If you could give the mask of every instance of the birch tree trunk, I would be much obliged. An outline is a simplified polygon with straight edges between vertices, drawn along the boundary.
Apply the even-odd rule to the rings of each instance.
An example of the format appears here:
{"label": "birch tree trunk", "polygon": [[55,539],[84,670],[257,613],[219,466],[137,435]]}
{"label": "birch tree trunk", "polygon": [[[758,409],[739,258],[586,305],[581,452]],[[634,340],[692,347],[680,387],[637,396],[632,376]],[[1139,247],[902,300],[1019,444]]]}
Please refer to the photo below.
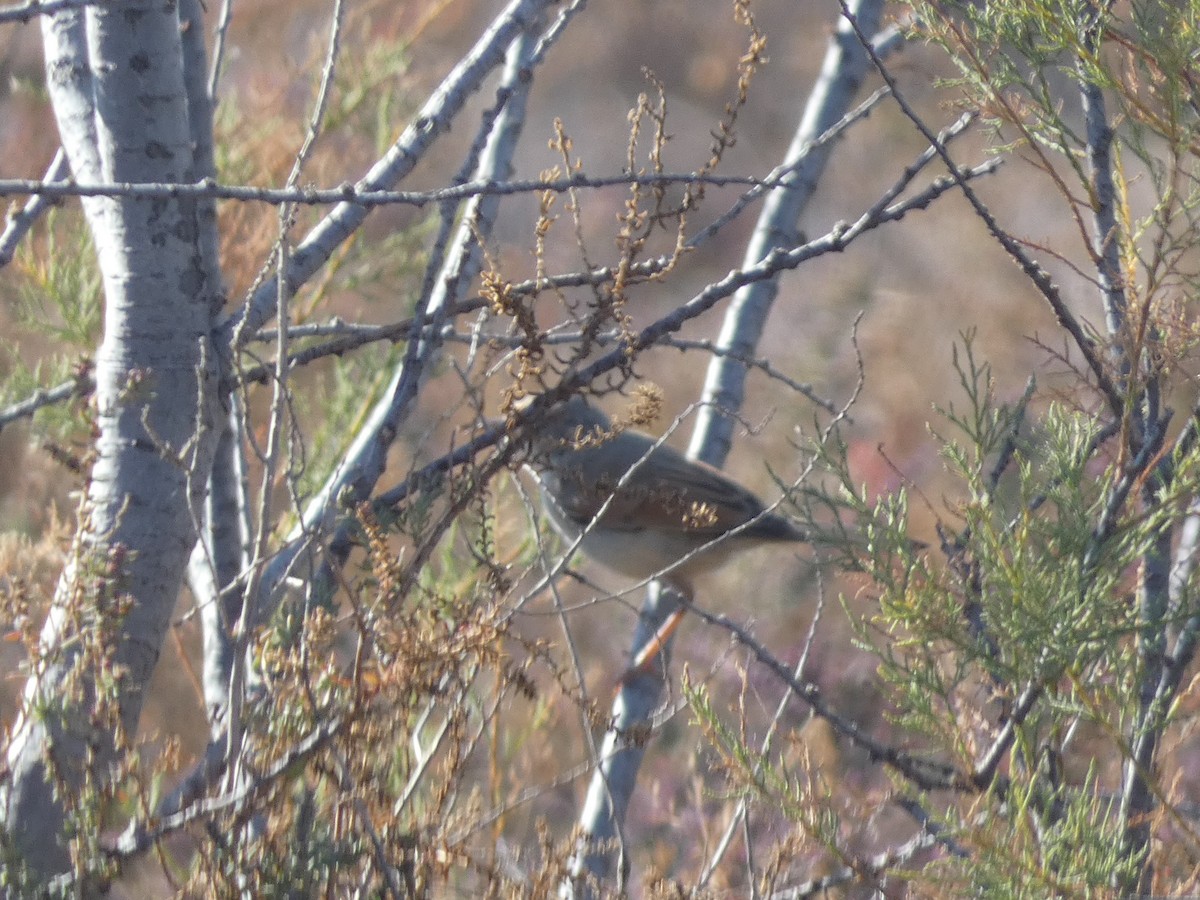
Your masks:
{"label": "birch tree trunk", "polygon": [[[200,240],[214,225],[192,202],[94,197],[83,202],[101,268],[105,295],[104,335],[96,356],[95,455],[76,542],[42,633],[40,658],[29,676],[8,759],[13,778],[3,804],[4,823],[14,847],[34,871],[44,876],[69,870],[72,858],[65,831],[88,787],[102,788],[112,779],[119,751],[135,733],[146,686],[155,666],[193,544],[215,438],[215,356],[208,341],[211,304],[221,280]],[[161,183],[193,180],[193,156],[178,13],[174,5],[136,6],[93,6],[48,17],[43,25],[48,81],[62,138],[76,178],[81,181]]]}

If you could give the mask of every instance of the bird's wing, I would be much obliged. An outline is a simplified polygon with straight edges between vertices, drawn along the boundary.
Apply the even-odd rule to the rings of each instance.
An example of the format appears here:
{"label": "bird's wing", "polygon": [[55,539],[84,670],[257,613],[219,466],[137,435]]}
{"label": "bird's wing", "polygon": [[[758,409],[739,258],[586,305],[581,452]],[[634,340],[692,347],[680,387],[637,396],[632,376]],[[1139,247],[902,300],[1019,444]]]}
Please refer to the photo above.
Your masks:
{"label": "bird's wing", "polygon": [[[700,536],[718,536],[762,513],[764,507],[755,496],[710,466],[689,460],[669,447],[660,446],[643,462],[638,458],[601,461],[592,454],[580,453],[577,463],[564,476],[559,498],[563,511],[581,526],[587,526],[603,508],[598,524],[610,529],[634,531],[646,529],[673,531]],[[632,468],[632,473],[622,482],[622,477]]]}

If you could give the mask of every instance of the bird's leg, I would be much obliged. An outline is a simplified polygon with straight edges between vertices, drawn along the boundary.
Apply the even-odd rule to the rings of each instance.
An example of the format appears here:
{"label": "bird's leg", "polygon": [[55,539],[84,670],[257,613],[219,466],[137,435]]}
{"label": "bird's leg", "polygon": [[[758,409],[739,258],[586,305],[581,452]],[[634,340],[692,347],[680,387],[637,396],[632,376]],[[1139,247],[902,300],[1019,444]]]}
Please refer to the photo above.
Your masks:
{"label": "bird's leg", "polygon": [[625,675],[623,680],[650,672],[653,666],[669,640],[681,622],[686,610],[684,605],[676,609],[665,619],[645,646],[639,651]]}

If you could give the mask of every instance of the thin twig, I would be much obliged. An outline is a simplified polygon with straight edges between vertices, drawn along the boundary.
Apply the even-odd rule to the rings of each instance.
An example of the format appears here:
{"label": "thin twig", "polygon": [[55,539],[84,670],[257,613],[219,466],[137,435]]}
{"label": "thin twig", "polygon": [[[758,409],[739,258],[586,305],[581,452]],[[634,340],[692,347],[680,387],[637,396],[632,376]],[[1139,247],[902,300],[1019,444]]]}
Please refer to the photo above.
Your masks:
{"label": "thin twig", "polygon": [[727,631],[741,644],[751,651],[758,662],[767,668],[788,687],[794,696],[808,704],[816,715],[828,722],[838,734],[865,752],[872,762],[881,763],[893,769],[924,790],[954,789],[974,791],[975,787],[968,776],[948,764],[919,758],[882,742],[861,729],[858,723],[839,714],[824,700],[817,685],[799,679],[739,623],[725,615],[710,613],[691,603],[688,610],[707,623]]}
{"label": "thin twig", "polygon": [[1022,244],[1001,227],[988,208],[963,176],[964,172],[922,118],[897,90],[896,80],[870,45],[869,37],[862,32],[850,11],[846,0],[839,0],[844,14],[851,23],[859,40],[880,75],[892,90],[893,98],[904,114],[937,152],[959,186],[962,193],[992,236],[1013,259],[1051,307],[1059,324],[1067,331],[1084,357],[1101,393],[1115,415],[1122,416],[1123,398],[1110,376],[1108,368],[1098,352],[1095,343],[1086,333],[1071,311],[1048,272],[1027,254]]}
{"label": "thin twig", "polygon": [[152,0],[29,0],[29,2],[14,6],[0,8],[0,24],[19,23],[26,23],[39,16],[47,16],[70,10],[102,5],[109,7],[131,6],[151,6]]}
{"label": "thin twig", "polygon": [[95,382],[89,367],[87,371],[50,389],[39,389],[25,399],[0,410],[0,430],[18,420],[32,416],[40,409],[78,397],[88,395],[95,389]]}
{"label": "thin twig", "polygon": [[[0,237],[0,267],[7,265],[12,259],[21,240],[37,220],[55,204],[50,199],[41,195],[35,195],[29,199],[21,210],[9,214],[4,230]],[[44,183],[56,183],[61,182],[69,175],[70,167],[64,150],[60,147],[43,177]]]}
{"label": "thin twig", "polygon": [[130,199],[205,199],[263,203],[268,205],[329,206],[346,203],[365,208],[401,205],[419,208],[447,202],[458,202],[478,196],[505,196],[546,192],[565,193],[577,190],[638,187],[663,188],[674,185],[707,186],[745,186],[764,190],[782,185],[789,173],[776,171],[765,177],[703,173],[623,173],[604,176],[590,176],[581,172],[555,179],[479,179],[427,190],[392,190],[348,182],[333,188],[268,187],[224,184],[209,178],[194,182],[60,182],[32,179],[0,179],[0,197],[19,196],[42,196],[52,199],[95,197]]}

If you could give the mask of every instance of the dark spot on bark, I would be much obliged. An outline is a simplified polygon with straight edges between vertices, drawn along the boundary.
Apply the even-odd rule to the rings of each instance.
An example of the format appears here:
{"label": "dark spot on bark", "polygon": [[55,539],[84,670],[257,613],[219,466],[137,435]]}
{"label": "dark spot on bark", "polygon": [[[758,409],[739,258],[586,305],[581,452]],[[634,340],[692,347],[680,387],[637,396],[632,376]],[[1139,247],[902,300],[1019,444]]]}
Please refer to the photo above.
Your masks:
{"label": "dark spot on bark", "polygon": [[147,219],[148,224],[153,227],[157,227],[161,219],[166,213],[169,207],[169,201],[164,198],[153,198],[150,202],[150,212]]}
{"label": "dark spot on bark", "polygon": [[148,53],[140,52],[132,56],[130,60],[130,66],[133,71],[141,75],[151,68],[151,63]]}
{"label": "dark spot on bark", "polygon": [[202,272],[195,265],[189,265],[184,267],[180,275],[179,286],[180,292],[186,297],[193,298],[197,297],[201,293],[205,280]]}
{"label": "dark spot on bark", "polygon": [[173,155],[167,146],[156,140],[147,142],[145,151],[147,156],[152,159],[170,159]]}
{"label": "dark spot on bark", "polygon": [[189,216],[184,215],[178,221],[173,230],[176,238],[185,243],[192,243],[195,241],[197,232],[195,224]]}

